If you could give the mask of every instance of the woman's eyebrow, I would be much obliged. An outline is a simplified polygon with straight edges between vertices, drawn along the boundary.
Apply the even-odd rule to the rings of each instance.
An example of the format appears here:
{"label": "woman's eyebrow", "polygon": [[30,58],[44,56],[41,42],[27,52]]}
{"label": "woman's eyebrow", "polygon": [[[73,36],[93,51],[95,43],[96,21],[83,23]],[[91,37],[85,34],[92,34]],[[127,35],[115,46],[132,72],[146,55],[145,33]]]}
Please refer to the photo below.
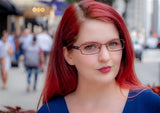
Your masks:
{"label": "woman's eyebrow", "polygon": [[[83,42],[80,44],[78,45],[89,43],[101,43],[101,42],[97,40],[98,41],[94,40],[96,41],[89,41]],[[111,39],[105,42],[106,43],[107,43],[114,40],[118,40],[120,38],[115,38]]]}

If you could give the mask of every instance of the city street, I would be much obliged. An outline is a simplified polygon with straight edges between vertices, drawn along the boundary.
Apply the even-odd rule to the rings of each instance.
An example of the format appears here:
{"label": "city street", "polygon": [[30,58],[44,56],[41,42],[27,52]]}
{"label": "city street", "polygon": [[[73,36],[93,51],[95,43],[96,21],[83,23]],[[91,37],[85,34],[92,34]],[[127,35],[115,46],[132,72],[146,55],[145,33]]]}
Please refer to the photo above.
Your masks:
{"label": "city street", "polygon": [[[32,109],[36,110],[38,102],[42,88],[44,83],[45,77],[45,73],[40,73],[38,81],[38,87],[37,91],[32,91],[28,92],[26,91],[27,83],[26,78],[27,76],[25,71],[23,67],[18,67],[20,68],[11,68],[10,72],[9,70],[8,83],[8,89],[6,90],[0,89],[0,109],[4,109],[3,105],[8,105],[14,107],[19,106],[23,108],[25,110]],[[144,53],[142,61],[143,62],[135,61],[136,72],[139,78],[142,82],[143,84],[150,85],[160,85],[160,60],[157,58],[160,58],[160,51],[158,50],[145,50]],[[34,78],[34,77],[32,74],[32,83]],[[0,82],[0,87],[2,86],[2,82]]]}
{"label": "city street", "polygon": [[141,82],[146,85],[150,85],[152,86],[156,85],[160,85],[160,62],[158,63],[147,62],[145,63],[136,62],[135,65],[137,75]]}
{"label": "city street", "polygon": [[[32,90],[29,92],[26,91],[27,85],[27,75],[23,67],[19,67],[21,68],[11,68],[8,75],[8,89],[6,90],[0,89],[0,109],[4,109],[4,107],[2,106],[7,105],[13,107],[20,106],[22,109],[27,110],[32,109],[36,110],[38,103],[41,92],[43,86],[45,75],[44,73],[40,73],[39,76],[37,86],[37,91],[34,91]],[[32,75],[32,80],[31,82],[33,83],[34,77],[33,73]],[[2,87],[2,83],[0,80],[0,87]],[[33,86],[33,84],[31,85]]]}
{"label": "city street", "polygon": [[135,66],[137,75],[143,84],[148,85],[152,85],[150,86],[156,85],[160,85],[160,49],[146,49],[143,51],[142,60],[141,62],[137,61],[135,62]]}
{"label": "city street", "polygon": [[160,62],[160,49],[146,49],[143,51],[142,58],[142,62],[146,62],[144,63],[149,62],[156,62],[156,63]]}

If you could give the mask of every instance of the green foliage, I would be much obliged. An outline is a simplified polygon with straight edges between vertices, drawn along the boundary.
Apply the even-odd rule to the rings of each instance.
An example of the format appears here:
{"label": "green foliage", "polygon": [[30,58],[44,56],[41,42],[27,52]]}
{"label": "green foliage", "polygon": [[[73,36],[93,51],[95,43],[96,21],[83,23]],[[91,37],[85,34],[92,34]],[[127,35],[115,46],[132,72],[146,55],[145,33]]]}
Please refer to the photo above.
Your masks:
{"label": "green foliage", "polygon": [[[112,6],[112,4],[113,4],[115,0],[96,0],[94,1],[98,1],[109,5]],[[82,0],[65,0],[69,3],[71,3],[80,1]],[[125,2],[126,3],[127,3],[131,0],[124,0]]]}
{"label": "green foliage", "polygon": [[111,7],[112,5],[115,0],[94,0],[97,1],[110,5]]}
{"label": "green foliage", "polygon": [[123,0],[127,3],[131,0]]}
{"label": "green foliage", "polygon": [[71,3],[80,1],[82,0],[65,0],[69,3]]}
{"label": "green foliage", "polygon": [[[98,1],[109,5],[112,6],[112,3],[116,0],[96,0],[94,1]],[[82,0],[65,0],[69,3],[71,3],[80,1]]]}

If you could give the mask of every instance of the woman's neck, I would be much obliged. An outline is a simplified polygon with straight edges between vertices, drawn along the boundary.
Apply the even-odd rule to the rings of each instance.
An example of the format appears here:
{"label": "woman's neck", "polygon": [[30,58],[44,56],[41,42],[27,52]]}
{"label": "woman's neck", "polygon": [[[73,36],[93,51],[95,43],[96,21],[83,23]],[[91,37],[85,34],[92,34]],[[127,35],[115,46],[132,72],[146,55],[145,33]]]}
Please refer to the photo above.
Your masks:
{"label": "woman's neck", "polygon": [[[128,91],[130,90],[127,90],[121,89],[116,81],[112,81],[111,83],[103,84],[104,85],[96,84],[78,84],[77,89],[73,92],[65,97],[69,111],[72,113],[76,112],[79,113],[83,112],[84,113],[90,113],[94,111],[103,113],[108,112],[112,112],[119,111],[121,112],[115,112],[118,113],[122,112],[123,109],[125,105],[126,99],[127,101]],[[77,112],[77,111],[81,111],[82,112]],[[114,106],[115,108],[112,107]]]}
{"label": "woman's neck", "polygon": [[91,101],[98,99],[105,97],[103,96],[110,98],[111,95],[112,97],[117,94],[120,94],[121,93],[120,88],[118,84],[115,80],[114,80],[112,81],[111,82],[106,84],[100,83],[86,83],[82,82],[84,83],[79,83],[77,86],[77,88],[73,94],[79,98],[86,100],[93,100]]}

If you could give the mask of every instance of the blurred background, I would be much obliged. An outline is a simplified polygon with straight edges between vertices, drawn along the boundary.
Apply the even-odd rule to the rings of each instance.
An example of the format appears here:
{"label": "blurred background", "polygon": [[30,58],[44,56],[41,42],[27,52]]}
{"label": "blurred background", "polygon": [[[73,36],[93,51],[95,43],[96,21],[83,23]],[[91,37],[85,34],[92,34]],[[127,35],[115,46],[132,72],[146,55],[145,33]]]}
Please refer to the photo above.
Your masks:
{"label": "blurred background", "polygon": [[[44,71],[39,74],[37,86],[37,90],[28,92],[26,91],[27,85],[27,74],[23,62],[24,57],[23,54],[20,54],[20,45],[22,41],[21,39],[24,35],[25,29],[31,31],[27,34],[31,36],[40,34],[44,31],[51,39],[54,43],[54,35],[56,31],[59,22],[64,12],[68,5],[75,1],[80,1],[78,0],[0,0],[0,37],[2,37],[2,33],[5,29],[8,33],[8,37],[11,36],[12,40],[8,41],[12,46],[13,53],[11,57],[11,67],[8,72],[8,78],[7,82],[8,86],[6,90],[0,89],[0,109],[4,109],[4,105],[14,106],[20,106],[25,109],[36,109],[42,88],[44,83],[48,57],[47,55],[46,60],[45,67]],[[136,72],[139,78],[143,84],[152,86],[156,86],[160,85],[160,0],[96,0],[110,5],[124,18],[124,19],[129,30],[134,48],[135,52],[135,64]],[[0,87],[2,86],[2,82],[0,80]],[[32,75],[32,82],[34,78]]]}

